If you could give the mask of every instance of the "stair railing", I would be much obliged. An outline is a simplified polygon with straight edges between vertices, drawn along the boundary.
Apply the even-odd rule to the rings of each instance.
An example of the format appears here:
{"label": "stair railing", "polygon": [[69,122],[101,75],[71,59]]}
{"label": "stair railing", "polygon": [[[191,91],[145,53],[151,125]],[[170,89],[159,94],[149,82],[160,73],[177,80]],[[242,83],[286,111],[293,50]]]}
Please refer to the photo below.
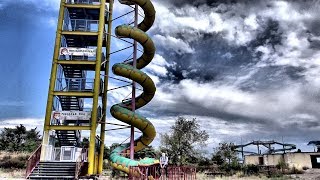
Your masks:
{"label": "stair railing", "polygon": [[29,176],[38,164],[40,162],[41,150],[41,146],[42,148],[41,144],[32,154],[29,158],[28,157],[26,168],[27,166],[26,171],[26,179]]}
{"label": "stair railing", "polygon": [[69,4],[91,4],[96,5],[100,4],[100,0],[66,0],[66,3]]}
{"label": "stair railing", "polygon": [[86,148],[83,148],[81,153],[76,160],[75,176],[75,178],[76,180],[79,179],[79,175],[80,177],[82,167],[87,160],[87,154],[88,152]]}

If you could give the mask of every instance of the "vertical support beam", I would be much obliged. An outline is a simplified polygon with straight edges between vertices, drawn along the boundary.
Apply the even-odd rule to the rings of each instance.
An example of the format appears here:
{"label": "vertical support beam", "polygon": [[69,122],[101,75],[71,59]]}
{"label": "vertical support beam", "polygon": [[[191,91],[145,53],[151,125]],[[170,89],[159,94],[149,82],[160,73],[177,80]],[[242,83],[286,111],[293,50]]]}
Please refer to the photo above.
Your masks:
{"label": "vertical support beam", "polygon": [[99,158],[98,163],[99,161],[98,168],[98,174],[101,174],[103,170],[103,163],[104,147],[105,135],[106,123],[105,125],[106,120],[107,102],[107,95],[109,75],[109,66],[110,58],[111,40],[112,26],[113,0],[110,0],[109,5],[108,25],[108,29],[106,41],[106,62],[104,72],[105,70],[104,83],[104,90],[102,100],[102,108],[103,116],[101,126],[100,137],[101,139],[100,150]]}
{"label": "vertical support beam", "polygon": [[94,171],[95,165],[95,142],[97,123],[98,117],[97,119],[98,111],[98,100],[100,92],[100,72],[101,68],[102,48],[104,34],[105,18],[105,9],[106,0],[100,0],[100,9],[99,22],[98,33],[97,52],[97,56],[95,69],[94,90],[93,102],[92,111],[92,117],[90,133],[89,151],[88,156],[89,165],[88,168],[88,174],[90,175],[94,174],[95,170]]}
{"label": "vertical support beam", "polygon": [[[130,159],[134,159],[134,126],[131,125],[130,148]],[[136,86],[136,82],[133,81],[132,88],[132,111],[135,112],[135,102]],[[133,51],[133,67],[136,68],[137,52],[137,41],[134,40]],[[134,23],[134,27],[137,27],[138,25],[138,5],[135,5],[135,12]]]}
{"label": "vertical support beam", "polygon": [[61,36],[63,24],[65,7],[64,9],[65,4],[65,0],[61,0],[60,2],[60,6],[58,22],[57,27],[55,44],[53,58],[52,66],[51,71],[49,88],[48,95],[44,124],[44,128],[41,153],[40,161],[41,161],[45,160],[46,154],[46,145],[48,145],[49,139],[49,128],[50,124],[51,114],[53,107],[53,102],[54,96],[53,94],[55,86],[58,64],[59,52],[61,44]]}

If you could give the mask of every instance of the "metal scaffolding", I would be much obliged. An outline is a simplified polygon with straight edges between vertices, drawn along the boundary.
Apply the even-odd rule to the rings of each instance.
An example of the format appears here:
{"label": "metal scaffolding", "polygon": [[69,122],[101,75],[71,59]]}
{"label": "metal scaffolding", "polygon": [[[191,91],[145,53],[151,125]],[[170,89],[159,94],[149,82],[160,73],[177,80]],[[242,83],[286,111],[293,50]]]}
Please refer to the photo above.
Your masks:
{"label": "metal scaffolding", "polygon": [[[51,150],[47,147],[60,148],[66,145],[84,149],[86,147],[81,146],[81,131],[88,130],[90,135],[87,150],[88,148],[87,161],[88,165],[87,174],[90,175],[102,173],[105,130],[109,65],[110,57],[110,47],[113,4],[113,0],[61,0],[59,14],[51,73],[44,127],[43,140],[42,144],[40,161],[48,161],[53,160],[47,157]],[[57,114],[71,112],[63,122],[53,122],[53,112]],[[84,113],[91,115],[87,121],[80,118],[76,121],[70,122],[76,112],[81,118]],[[99,122],[101,123],[100,138],[96,138]],[[89,108],[84,104],[90,104]],[[50,144],[52,137],[54,142]]]}

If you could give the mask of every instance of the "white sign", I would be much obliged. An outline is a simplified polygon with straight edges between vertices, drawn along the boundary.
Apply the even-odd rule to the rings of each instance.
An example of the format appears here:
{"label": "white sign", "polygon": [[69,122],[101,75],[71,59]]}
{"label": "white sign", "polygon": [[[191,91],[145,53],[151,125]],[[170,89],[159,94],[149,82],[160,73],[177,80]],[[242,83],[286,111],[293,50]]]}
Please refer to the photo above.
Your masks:
{"label": "white sign", "polygon": [[320,164],[320,157],[318,157],[316,159],[318,164],[319,162]]}
{"label": "white sign", "polygon": [[96,49],[92,48],[83,48],[67,47],[61,47],[60,50],[60,55],[69,55],[82,56],[95,57],[96,55]]}
{"label": "white sign", "polygon": [[91,118],[91,112],[83,111],[53,111],[51,115],[51,121],[53,125],[60,125],[64,123],[64,121],[69,120],[90,120]]}

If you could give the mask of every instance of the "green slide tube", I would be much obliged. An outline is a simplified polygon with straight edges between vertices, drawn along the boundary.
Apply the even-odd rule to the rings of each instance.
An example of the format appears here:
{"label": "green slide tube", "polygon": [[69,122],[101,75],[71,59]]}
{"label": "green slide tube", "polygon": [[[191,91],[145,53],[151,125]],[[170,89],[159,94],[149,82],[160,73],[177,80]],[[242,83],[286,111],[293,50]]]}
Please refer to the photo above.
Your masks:
{"label": "green slide tube", "polygon": [[[132,80],[140,84],[144,92],[135,98],[136,105],[136,109],[143,107],[151,101],[155,94],[156,90],[155,84],[148,75],[140,70],[149,64],[152,60],[155,54],[155,47],[152,40],[145,32],[150,29],[154,22],[155,18],[155,10],[153,5],[150,0],[119,0],[120,4],[132,5],[137,4],[142,8],[145,14],[143,21],[139,24],[137,28],[127,25],[121,25],[116,28],[115,32],[118,37],[123,38],[130,38],[136,40],[143,48],[143,54],[137,59],[136,68],[133,67],[133,61],[126,62],[113,65],[112,70],[115,75],[121,76]],[[131,100],[128,100],[121,103],[113,105],[110,110],[112,116],[117,119],[127,124],[135,127],[141,131],[142,135],[135,140],[134,145],[134,151],[136,152],[145,148],[152,142],[156,135],[156,130],[152,123],[144,117],[136,113],[131,111]],[[160,163],[158,159],[150,158],[145,158],[139,161],[130,159],[121,155],[122,153],[129,154],[130,142],[119,146],[112,151],[109,159],[111,166],[118,170],[129,173],[129,166],[148,165],[152,165]],[[140,172],[131,172],[136,176],[141,176]]]}

